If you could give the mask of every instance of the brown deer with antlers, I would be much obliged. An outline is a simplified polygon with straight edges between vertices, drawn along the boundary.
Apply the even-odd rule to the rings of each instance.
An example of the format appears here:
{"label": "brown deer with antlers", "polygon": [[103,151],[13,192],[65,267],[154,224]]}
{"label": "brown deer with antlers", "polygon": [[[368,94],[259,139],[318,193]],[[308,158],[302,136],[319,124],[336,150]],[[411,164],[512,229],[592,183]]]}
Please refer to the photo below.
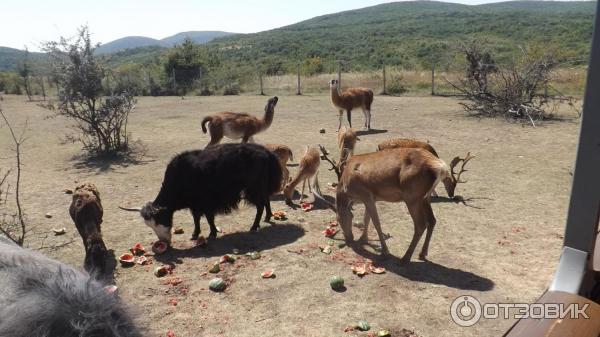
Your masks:
{"label": "brown deer with antlers", "polygon": [[[283,193],[285,197],[286,204],[291,205],[293,204],[292,199],[292,195],[295,188],[302,181],[302,190],[300,196],[300,201],[302,201],[306,183],[308,183],[309,192],[321,196],[320,188],[319,188],[317,175],[320,164],[320,154],[318,149],[313,146],[307,146],[305,152],[300,160],[297,174],[284,188]],[[310,179],[314,177],[314,186],[311,187]]]}
{"label": "brown deer with antlers", "polygon": [[[475,157],[468,152],[464,158],[460,158],[459,156],[454,157],[450,164],[450,175],[443,180],[442,181],[449,197],[454,198],[455,194],[455,190],[458,183],[465,183],[466,181],[460,180],[461,174],[467,171],[469,171],[464,168],[469,161]],[[433,147],[429,143],[422,141],[411,139],[397,138],[395,139],[391,139],[381,142],[378,146],[378,151],[397,148],[419,148],[428,151],[436,157],[439,158],[439,156]],[[462,164],[458,173],[453,170],[461,161]],[[434,197],[435,193],[433,193]]]}
{"label": "brown deer with antlers", "polygon": [[352,211],[351,207],[353,203],[363,203],[365,207],[363,232],[359,240],[365,243],[368,239],[368,227],[371,218],[381,243],[381,255],[389,254],[382,229],[376,205],[376,201],[399,202],[405,202],[414,224],[414,234],[408,249],[401,260],[405,262],[409,262],[423,233],[427,231],[425,241],[419,255],[420,260],[425,260],[428,252],[429,245],[436,222],[430,202],[429,195],[438,183],[450,175],[450,170],[444,162],[429,152],[418,148],[398,148],[364,154],[356,155],[338,165],[328,157],[325,148],[321,146],[321,151],[324,157],[332,166],[338,176],[339,181],[336,191],[336,204],[337,220],[343,232],[346,241],[349,245],[355,240],[352,231]]}
{"label": "brown deer with antlers", "polygon": [[224,136],[234,140],[238,139],[242,139],[242,143],[253,142],[253,136],[258,133],[264,131],[269,128],[273,120],[275,107],[278,101],[278,97],[274,97],[269,99],[265,108],[265,113],[262,119],[253,116],[246,113],[224,112],[217,113],[206,117],[202,120],[201,125],[203,133],[207,132],[206,124],[209,123],[208,128],[211,139],[207,146],[218,144]]}

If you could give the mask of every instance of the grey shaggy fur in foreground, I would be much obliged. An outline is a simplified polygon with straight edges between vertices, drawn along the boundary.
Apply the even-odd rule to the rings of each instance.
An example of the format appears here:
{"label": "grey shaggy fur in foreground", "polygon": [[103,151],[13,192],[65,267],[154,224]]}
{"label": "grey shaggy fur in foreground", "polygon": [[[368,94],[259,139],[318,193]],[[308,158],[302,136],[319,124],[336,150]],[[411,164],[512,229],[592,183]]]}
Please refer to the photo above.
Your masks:
{"label": "grey shaggy fur in foreground", "polygon": [[0,337],[102,337],[133,337],[142,336],[141,332],[136,328],[125,306],[115,294],[108,294],[101,283],[93,280],[85,273],[62,263],[46,257],[42,254],[19,247],[0,235]]}

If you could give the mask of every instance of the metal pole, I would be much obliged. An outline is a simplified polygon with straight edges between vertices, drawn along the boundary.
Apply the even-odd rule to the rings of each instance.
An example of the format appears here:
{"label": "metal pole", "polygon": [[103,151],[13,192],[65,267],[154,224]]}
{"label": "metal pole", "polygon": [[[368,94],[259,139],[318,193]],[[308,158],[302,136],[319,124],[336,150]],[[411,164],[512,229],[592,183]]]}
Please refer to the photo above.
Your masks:
{"label": "metal pole", "polygon": [[386,80],[386,67],[384,63],[383,68],[383,90],[382,94],[387,95]]}
{"label": "metal pole", "polygon": [[175,96],[177,93],[176,79],[175,74],[175,68],[172,69],[173,86],[173,92]]}
{"label": "metal pole", "polygon": [[265,95],[263,88],[263,81],[262,72],[260,68],[258,68],[259,81],[260,87],[260,95]]}
{"label": "metal pole", "polygon": [[298,63],[297,66],[297,95],[301,95],[301,88],[300,71],[300,63]]}
{"label": "metal pole", "polygon": [[338,90],[341,91],[341,76],[342,66],[342,62],[340,59],[338,67]]}
{"label": "metal pole", "polygon": [[432,62],[431,75],[431,95],[434,96],[435,96],[435,63]]}

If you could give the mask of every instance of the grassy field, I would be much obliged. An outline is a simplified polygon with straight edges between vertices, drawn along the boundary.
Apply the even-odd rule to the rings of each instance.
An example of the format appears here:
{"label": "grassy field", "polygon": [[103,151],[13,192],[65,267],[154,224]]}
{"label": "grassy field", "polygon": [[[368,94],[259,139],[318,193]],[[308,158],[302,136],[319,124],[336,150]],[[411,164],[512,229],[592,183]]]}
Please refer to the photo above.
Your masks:
{"label": "grassy field", "polygon": [[[414,261],[405,266],[398,263],[412,236],[413,226],[404,204],[379,203],[380,216],[392,257],[381,261],[372,246],[359,254],[349,247],[338,248],[342,235],[337,235],[331,256],[322,253],[318,246],[329,243],[322,233],[325,223],[335,218],[333,211],[322,209],[305,212],[288,208],[276,195],[271,208],[288,212],[289,220],[270,225],[264,222],[258,234],[247,233],[254,216],[254,208],[245,206],[228,216],[217,216],[216,223],[225,231],[205,248],[195,247],[189,239],[193,222],[188,212],[177,212],[174,223],[185,228],[185,234],[174,236],[174,250],[155,258],[151,266],[116,267],[115,277],[121,296],[139,312],[138,324],[148,330],[146,336],[165,336],[169,328],[178,336],[366,336],[367,332],[343,332],[345,327],[363,319],[370,323],[373,331],[390,328],[393,336],[403,336],[402,329],[412,330],[419,336],[499,336],[515,322],[511,320],[485,320],[467,329],[453,323],[448,312],[453,299],[469,293],[483,302],[532,302],[547,289],[560,254],[579,121],[546,122],[535,129],[499,120],[466,118],[455,99],[424,97],[374,97],[372,124],[377,132],[361,136],[356,153],[373,152],[378,142],[391,137],[413,137],[430,141],[445,161],[470,151],[476,156],[456,193],[468,200],[467,205],[441,201],[432,205],[438,221],[430,246],[429,262]],[[105,210],[103,231],[106,243],[118,256],[140,241],[148,249],[156,238],[138,215],[117,210],[121,204],[136,206],[154,199],[160,187],[166,165],[177,152],[205,146],[209,137],[200,131],[200,120],[209,113],[226,110],[262,114],[266,98],[257,96],[140,98],[128,125],[134,139],[142,141],[146,151],[131,160],[111,162],[83,161],[79,144],[60,144],[69,122],[59,118],[47,119],[49,112],[19,96],[5,96],[1,107],[16,127],[29,120],[28,139],[24,146],[22,200],[33,231],[27,239],[26,245],[67,263],[82,266],[84,250],[67,210],[72,198],[61,191],[83,181],[93,181],[100,189]],[[283,143],[292,147],[297,162],[305,145],[321,143],[331,150],[335,150],[337,117],[326,95],[281,96],[271,128],[256,137],[257,142]],[[213,275],[206,271],[220,256],[236,249],[242,254],[233,265],[226,265],[219,275],[230,282],[225,293],[213,293],[206,288]],[[388,269],[385,274],[360,277],[352,274],[350,264],[367,258]],[[177,286],[166,285],[151,272],[155,266],[169,263],[175,267],[173,276],[184,281]],[[13,166],[7,128],[0,128],[0,168]],[[340,293],[331,290],[327,280],[335,274],[345,277],[347,290]],[[319,173],[322,188],[335,177],[324,162]],[[269,268],[275,269],[276,279],[261,279],[260,273]],[[242,253],[258,250],[263,258],[252,261]],[[51,228],[67,227],[65,236],[53,236]],[[354,113],[354,126],[363,124],[362,112]],[[362,206],[354,210],[356,221],[362,218]],[[203,234],[208,234],[208,225],[202,220]],[[377,238],[371,225],[370,238]],[[440,185],[438,193],[445,195]]]}

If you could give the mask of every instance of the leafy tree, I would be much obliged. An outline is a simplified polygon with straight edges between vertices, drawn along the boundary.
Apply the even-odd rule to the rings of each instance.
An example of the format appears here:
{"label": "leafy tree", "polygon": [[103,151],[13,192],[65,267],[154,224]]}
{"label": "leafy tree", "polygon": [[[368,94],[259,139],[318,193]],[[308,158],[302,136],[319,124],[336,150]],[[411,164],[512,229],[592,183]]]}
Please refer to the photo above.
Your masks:
{"label": "leafy tree", "polygon": [[197,80],[206,73],[205,61],[198,45],[189,39],[186,39],[181,45],[177,45],[169,51],[165,65],[165,72],[176,88],[181,88],[184,94],[191,89],[195,81]]}
{"label": "leafy tree", "polygon": [[30,76],[32,72],[31,65],[29,59],[29,52],[26,46],[25,48],[25,52],[23,62],[20,64],[19,69],[19,74],[22,78],[26,93],[27,93],[28,99],[30,102],[32,99],[32,93],[30,81]]}
{"label": "leafy tree", "polygon": [[56,105],[51,103],[46,106],[54,111],[56,115],[65,117],[73,123],[73,127],[79,134],[67,137],[73,141],[79,141],[91,155],[123,154],[129,150],[129,135],[127,131],[128,114],[134,109],[135,100],[127,92],[103,99],[102,79],[105,72],[103,66],[98,63],[94,55],[95,46],[92,44],[88,27],[84,26],[79,29],[77,36],[71,39],[62,38],[56,42],[47,42],[43,48],[51,56],[54,75],[60,88]]}

